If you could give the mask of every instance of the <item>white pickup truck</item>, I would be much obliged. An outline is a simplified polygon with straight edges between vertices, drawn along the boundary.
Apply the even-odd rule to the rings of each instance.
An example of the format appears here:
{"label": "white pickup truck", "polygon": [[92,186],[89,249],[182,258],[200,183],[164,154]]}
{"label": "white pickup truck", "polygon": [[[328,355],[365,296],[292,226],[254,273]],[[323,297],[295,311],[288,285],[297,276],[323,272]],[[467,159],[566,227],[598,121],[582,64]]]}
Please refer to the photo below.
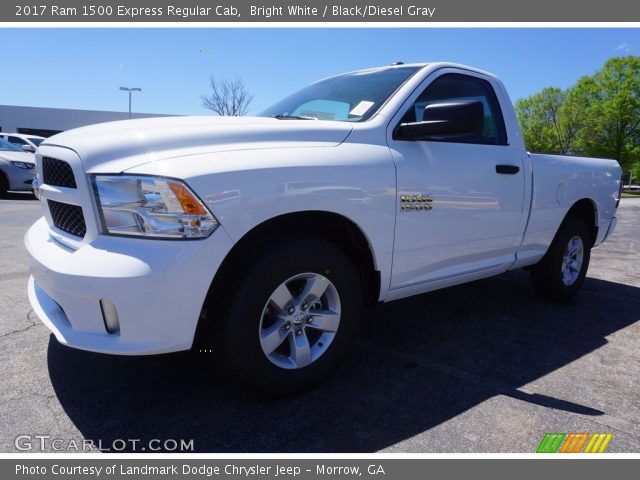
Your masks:
{"label": "white pickup truck", "polygon": [[361,322],[361,308],[529,266],[534,289],[549,299],[566,300],[578,291],[585,277],[592,247],[601,243],[614,231],[622,171],[615,160],[527,154],[512,105],[501,81],[489,73],[453,63],[395,65],[339,75],[318,82],[286,98],[256,117],[173,117],[116,122],[75,129],[47,139],[38,148],[35,186],[45,215],[29,229],[24,240],[32,263],[28,291],[32,308],[62,344],[91,351],[129,355],[153,354],[193,349],[215,356],[222,369],[244,385],[282,393],[308,387],[329,373],[348,352]]}

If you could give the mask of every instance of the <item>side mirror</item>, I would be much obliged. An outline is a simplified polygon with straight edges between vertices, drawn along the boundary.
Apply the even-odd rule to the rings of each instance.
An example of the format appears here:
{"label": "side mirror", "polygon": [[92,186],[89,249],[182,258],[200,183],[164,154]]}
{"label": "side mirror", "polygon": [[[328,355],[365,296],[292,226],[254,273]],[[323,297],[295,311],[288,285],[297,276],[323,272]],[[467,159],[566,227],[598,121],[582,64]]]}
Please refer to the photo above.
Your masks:
{"label": "side mirror", "polygon": [[24,152],[35,153],[36,150],[35,149],[32,145],[28,144],[23,144],[21,147]]}
{"label": "side mirror", "polygon": [[481,135],[484,127],[484,110],[482,102],[475,100],[471,101],[457,101],[436,103],[428,105],[424,110],[423,121],[400,124],[396,130],[395,137],[402,140],[421,140],[431,138],[443,139],[476,135]]}

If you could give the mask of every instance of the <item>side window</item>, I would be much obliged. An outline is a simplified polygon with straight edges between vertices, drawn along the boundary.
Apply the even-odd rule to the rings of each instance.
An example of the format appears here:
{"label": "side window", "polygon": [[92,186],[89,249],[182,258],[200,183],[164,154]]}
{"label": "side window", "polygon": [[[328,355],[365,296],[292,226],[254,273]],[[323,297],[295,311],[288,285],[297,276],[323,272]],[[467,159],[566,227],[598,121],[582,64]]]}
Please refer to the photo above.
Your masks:
{"label": "side window", "polygon": [[10,143],[20,146],[25,145],[28,143],[22,139],[18,137],[8,136],[7,139]]}
{"label": "side window", "polygon": [[430,104],[445,101],[481,101],[484,112],[484,122],[482,134],[473,137],[447,138],[446,142],[463,143],[474,143],[500,145],[507,145],[506,131],[498,100],[490,83],[480,78],[459,74],[445,74],[433,81],[420,95],[413,106],[404,116],[401,123],[419,122],[423,120],[424,109]]}

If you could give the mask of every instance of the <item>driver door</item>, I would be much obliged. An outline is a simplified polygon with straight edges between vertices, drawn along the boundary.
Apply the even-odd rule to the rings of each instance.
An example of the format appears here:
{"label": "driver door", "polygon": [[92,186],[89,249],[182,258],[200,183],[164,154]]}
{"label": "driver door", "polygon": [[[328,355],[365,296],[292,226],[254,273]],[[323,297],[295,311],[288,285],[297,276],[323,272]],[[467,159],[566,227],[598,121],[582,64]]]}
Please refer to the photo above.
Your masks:
{"label": "driver door", "polygon": [[[411,294],[505,271],[515,259],[524,202],[524,152],[509,143],[499,101],[491,78],[472,72],[443,69],[430,75],[394,118],[389,126],[388,141],[397,168],[397,214],[391,286],[392,297],[403,289],[411,289]],[[481,101],[485,113],[481,135],[407,140],[398,138],[397,129],[401,123],[421,122],[425,107],[434,102]]]}

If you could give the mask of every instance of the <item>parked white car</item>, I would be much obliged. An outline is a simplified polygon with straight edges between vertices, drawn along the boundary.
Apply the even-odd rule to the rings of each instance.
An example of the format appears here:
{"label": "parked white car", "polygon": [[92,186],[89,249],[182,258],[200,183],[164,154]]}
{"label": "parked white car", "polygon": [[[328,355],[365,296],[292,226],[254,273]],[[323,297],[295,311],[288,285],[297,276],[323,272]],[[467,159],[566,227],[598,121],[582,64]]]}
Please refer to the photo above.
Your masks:
{"label": "parked white car", "polygon": [[501,81],[489,73],[457,64],[435,63],[391,66],[340,75],[316,83],[274,105],[258,117],[178,117],[106,123],[65,132],[43,141],[37,152],[38,187],[44,214],[24,237],[33,272],[27,289],[34,310],[62,344],[98,352],[132,355],[171,352],[193,348],[212,351],[224,371],[245,385],[282,392],[303,389],[330,373],[350,349],[360,323],[363,305],[385,302],[526,267],[530,268],[534,288],[549,299],[564,300],[573,296],[583,283],[592,249],[614,232],[622,171],[615,160],[527,154],[511,102]]}
{"label": "parked white car", "polygon": [[9,190],[16,191],[21,191],[32,190],[32,184],[35,173],[34,155],[25,152],[20,148],[0,138],[0,197],[5,195]]}
{"label": "parked white car", "polygon": [[6,133],[0,132],[0,138],[5,140],[12,144],[16,145],[25,152],[34,153],[42,141],[43,141],[47,138],[39,136],[15,133]]}

